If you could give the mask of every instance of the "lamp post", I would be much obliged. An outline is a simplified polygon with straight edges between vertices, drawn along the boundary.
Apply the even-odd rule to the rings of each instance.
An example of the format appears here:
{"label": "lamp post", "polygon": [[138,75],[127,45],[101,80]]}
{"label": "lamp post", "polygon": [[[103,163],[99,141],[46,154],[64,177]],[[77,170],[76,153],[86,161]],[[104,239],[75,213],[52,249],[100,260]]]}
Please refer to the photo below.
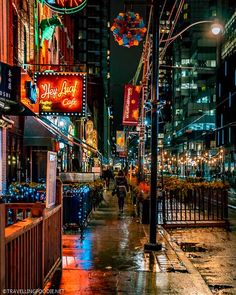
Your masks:
{"label": "lamp post", "polygon": [[[152,71],[151,94],[151,158],[151,172],[150,195],[150,224],[149,243],[144,245],[144,250],[150,251],[161,250],[161,245],[156,243],[156,232],[157,210],[157,204],[156,200],[157,196],[157,153],[158,128],[158,114],[159,92],[159,48],[160,42],[159,36],[160,14],[160,0],[151,0],[152,12],[153,10],[152,23],[153,46],[152,51]],[[168,45],[172,43],[175,39],[187,30],[192,27],[199,24],[204,23],[215,23],[212,21],[200,21],[190,25],[176,35],[168,39],[161,41],[162,42],[169,42]],[[125,1],[125,4],[132,4],[133,2],[137,4],[143,4],[143,2],[137,1]]]}
{"label": "lamp post", "polygon": [[159,98],[159,36],[159,24],[160,22],[159,17],[160,11],[159,13],[160,0],[152,0],[151,4],[153,8],[152,26],[153,42],[152,60],[153,66],[152,73],[151,96],[151,103],[152,107],[151,112],[151,165],[151,172],[150,195],[150,224],[149,243],[144,245],[144,250],[151,251],[159,250],[162,248],[161,245],[156,243],[156,232],[157,210],[157,204],[156,200],[157,194],[157,150],[158,128],[158,107],[157,109]]}
{"label": "lamp post", "polygon": [[160,43],[169,42],[168,45],[168,46],[186,31],[192,27],[196,26],[200,24],[209,23],[211,23],[211,31],[213,35],[218,36],[223,30],[223,26],[216,20],[202,20],[193,23],[186,27],[181,31],[174,36],[167,39],[161,40]]}

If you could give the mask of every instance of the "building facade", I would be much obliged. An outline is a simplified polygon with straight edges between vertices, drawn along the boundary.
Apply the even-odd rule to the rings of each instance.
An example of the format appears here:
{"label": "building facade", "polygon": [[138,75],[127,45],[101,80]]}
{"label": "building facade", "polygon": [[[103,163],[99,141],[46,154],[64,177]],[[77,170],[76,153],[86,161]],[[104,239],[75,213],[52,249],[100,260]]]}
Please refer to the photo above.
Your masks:
{"label": "building facade", "polygon": [[[0,38],[1,42],[0,49],[0,174],[0,195],[5,193],[8,184],[14,181],[20,182],[25,181],[38,181],[46,175],[46,152],[49,150],[57,152],[58,158],[58,171],[81,171],[86,151],[90,149],[90,153],[97,162],[98,148],[109,157],[109,122],[108,118],[109,92],[109,42],[107,38],[109,5],[102,6],[90,1],[86,9],[82,10],[83,19],[79,12],[69,15],[56,13],[47,5],[47,1],[0,0]],[[82,118],[67,114],[56,114],[40,115],[39,108],[36,97],[34,76],[35,72],[46,73],[72,73],[85,72],[87,79],[87,110]],[[94,125],[94,139],[91,148],[86,137],[86,124],[87,120],[92,120]],[[85,52],[79,47],[78,42],[84,33],[78,20],[86,20],[85,27],[87,31],[84,43]],[[93,161],[83,169],[87,171],[94,165]],[[79,54],[84,54],[84,59],[80,59]],[[105,136],[107,144],[102,145]],[[96,16],[99,8],[99,18]],[[98,136],[99,146],[97,143]]]}
{"label": "building facade", "polygon": [[87,7],[78,14],[79,18],[76,22],[75,39],[75,63],[81,64],[85,65],[89,76],[88,87],[89,92],[88,113],[94,122],[95,128],[101,131],[98,135],[98,146],[104,157],[104,161],[108,160],[111,152],[110,141],[110,131],[111,127],[110,114],[112,103],[110,99],[110,25],[109,21],[110,15],[110,1],[106,0],[98,1],[88,1]]}
{"label": "building facade", "polygon": [[235,99],[236,83],[236,16],[236,12],[234,12],[225,25],[225,29],[224,36],[221,48],[221,63],[218,70],[217,104],[216,107],[216,139],[217,147],[223,150],[224,164],[222,173],[231,183],[235,185],[236,165],[236,123],[235,119],[236,105]]}
{"label": "building facade", "polygon": [[216,70],[219,65],[219,40],[210,33],[210,23],[218,20],[223,21],[231,9],[228,1],[203,1],[189,0],[184,3],[182,10],[181,17],[176,28],[177,33],[190,26],[182,35],[173,42],[173,82],[172,115],[171,124],[166,125],[166,137],[165,144],[167,149],[169,149],[171,154],[176,156],[179,162],[181,174],[186,176],[191,173],[195,176],[197,169],[202,176],[209,177],[212,172],[216,167],[216,162],[211,165],[213,158],[216,158],[218,152],[215,139],[216,117]]}

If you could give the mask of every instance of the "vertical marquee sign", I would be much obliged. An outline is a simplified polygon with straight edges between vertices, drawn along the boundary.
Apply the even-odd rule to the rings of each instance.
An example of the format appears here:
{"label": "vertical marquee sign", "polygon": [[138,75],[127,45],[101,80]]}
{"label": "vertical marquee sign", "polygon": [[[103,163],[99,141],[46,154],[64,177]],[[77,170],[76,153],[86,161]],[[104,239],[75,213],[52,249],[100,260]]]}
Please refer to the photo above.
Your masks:
{"label": "vertical marquee sign", "polygon": [[41,2],[46,4],[50,9],[58,13],[66,14],[70,14],[75,13],[81,10],[86,6],[87,2],[87,0],[40,0]]}
{"label": "vertical marquee sign", "polygon": [[86,74],[82,73],[68,72],[37,72],[35,75],[35,81],[37,85],[38,92],[39,106],[39,111],[41,115],[68,115],[85,116],[86,90]]}
{"label": "vertical marquee sign", "polygon": [[126,132],[117,130],[116,133],[116,151],[119,152],[124,152],[126,147],[125,146],[125,133]]}
{"label": "vertical marquee sign", "polygon": [[126,84],[128,85],[125,85],[124,99],[123,114],[123,125],[137,126],[138,122],[139,112],[139,103],[141,88],[141,86],[135,86],[131,84]]}

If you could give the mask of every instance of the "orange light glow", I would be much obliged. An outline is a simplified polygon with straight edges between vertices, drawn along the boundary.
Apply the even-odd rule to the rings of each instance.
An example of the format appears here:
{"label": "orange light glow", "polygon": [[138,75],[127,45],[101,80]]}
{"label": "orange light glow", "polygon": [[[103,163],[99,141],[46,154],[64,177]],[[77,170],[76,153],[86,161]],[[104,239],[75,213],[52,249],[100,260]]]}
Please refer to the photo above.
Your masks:
{"label": "orange light glow", "polygon": [[26,82],[28,81],[32,81],[31,77],[26,73],[28,72],[22,72],[21,75],[21,94],[20,99],[21,103],[29,109],[34,113],[38,114],[39,112],[39,105],[38,101],[34,104],[27,98],[26,89]]}
{"label": "orange light glow", "polygon": [[40,73],[37,77],[38,94],[40,106],[40,112],[61,113],[82,113],[83,109],[83,104],[85,100],[85,80],[84,76],[79,74],[65,73],[52,73],[48,75],[44,73]]}
{"label": "orange light glow", "polygon": [[84,0],[57,0],[56,2],[58,3],[56,4],[62,7],[76,7],[81,4]]}

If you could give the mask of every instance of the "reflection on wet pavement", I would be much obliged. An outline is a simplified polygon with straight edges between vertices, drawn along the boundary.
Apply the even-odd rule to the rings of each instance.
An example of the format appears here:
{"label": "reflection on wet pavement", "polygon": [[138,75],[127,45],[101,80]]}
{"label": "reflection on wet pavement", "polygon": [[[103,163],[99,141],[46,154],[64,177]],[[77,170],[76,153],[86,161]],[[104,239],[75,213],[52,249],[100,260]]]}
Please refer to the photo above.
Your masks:
{"label": "reflection on wet pavement", "polygon": [[[63,240],[63,265],[64,269],[103,270],[107,269],[120,270],[147,271],[151,270],[155,270],[154,262],[151,264],[149,260],[149,254],[144,254],[143,249],[143,245],[146,240],[142,225],[136,222],[136,218],[132,217],[133,214],[132,209],[127,207],[123,216],[119,216],[117,210],[112,207],[102,207],[95,212],[89,225],[84,234],[85,238],[83,241],[78,240],[78,235],[64,235]],[[112,201],[109,206],[117,206]]]}
{"label": "reflection on wet pavement", "polygon": [[88,227],[84,233],[84,239],[81,241],[79,234],[67,234],[63,236],[63,268],[62,277],[52,283],[58,288],[68,295],[76,294],[83,295],[136,294],[138,295],[143,294],[147,295],[158,294],[177,294],[186,295],[190,294],[203,295],[212,294],[200,276],[193,271],[189,273],[181,259],[178,256],[174,247],[167,240],[162,229],[158,229],[158,242],[162,243],[162,250],[158,252],[144,252],[144,245],[148,240],[148,225],[142,225],[136,218],[134,214],[132,205],[126,203],[124,214],[120,216],[118,213],[117,199],[113,197],[109,193],[105,195],[105,200],[97,210],[93,214]]}

